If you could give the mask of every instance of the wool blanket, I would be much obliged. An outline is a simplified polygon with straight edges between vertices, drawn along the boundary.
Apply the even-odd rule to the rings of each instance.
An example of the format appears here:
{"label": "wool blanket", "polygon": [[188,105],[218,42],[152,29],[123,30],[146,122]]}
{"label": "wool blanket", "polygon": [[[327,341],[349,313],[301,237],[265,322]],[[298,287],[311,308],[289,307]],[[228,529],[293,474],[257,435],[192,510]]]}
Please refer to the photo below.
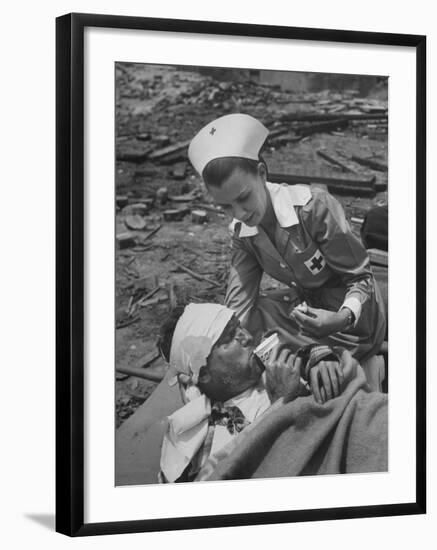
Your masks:
{"label": "wool blanket", "polygon": [[279,399],[261,416],[244,430],[214,457],[209,460],[199,473],[197,481],[212,480],[285,477],[305,475],[379,472],[388,471],[388,399],[386,394],[369,391],[363,370],[357,363],[355,376],[348,384],[341,395],[319,406],[312,395],[298,398],[289,402]]}

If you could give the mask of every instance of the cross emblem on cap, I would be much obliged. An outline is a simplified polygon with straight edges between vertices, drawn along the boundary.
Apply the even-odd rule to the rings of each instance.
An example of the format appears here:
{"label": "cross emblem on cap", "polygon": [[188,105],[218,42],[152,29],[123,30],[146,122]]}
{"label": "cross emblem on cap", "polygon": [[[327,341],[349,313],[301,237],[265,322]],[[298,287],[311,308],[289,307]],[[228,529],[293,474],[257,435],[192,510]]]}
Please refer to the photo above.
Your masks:
{"label": "cross emblem on cap", "polygon": [[211,134],[209,135],[214,135],[214,134],[216,131],[217,130],[213,127],[212,127],[209,133]]}
{"label": "cross emblem on cap", "polygon": [[308,260],[304,262],[306,266],[313,275],[316,275],[325,267],[326,263],[325,259],[320,251],[317,250],[313,256]]}

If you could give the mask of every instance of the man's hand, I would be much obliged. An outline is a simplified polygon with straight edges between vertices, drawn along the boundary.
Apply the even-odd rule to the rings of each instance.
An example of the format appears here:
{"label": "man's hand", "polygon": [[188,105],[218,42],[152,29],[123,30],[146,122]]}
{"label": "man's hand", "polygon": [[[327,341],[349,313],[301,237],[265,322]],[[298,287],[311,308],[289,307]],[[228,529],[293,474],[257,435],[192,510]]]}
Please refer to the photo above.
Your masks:
{"label": "man's hand", "polygon": [[289,401],[295,399],[300,394],[300,371],[302,360],[299,358],[296,359],[294,354],[289,350],[280,346],[273,351],[269,360],[266,366],[266,390],[272,403],[282,397]]}
{"label": "man's hand", "polygon": [[303,335],[308,336],[317,340],[346,329],[349,323],[347,311],[341,310],[338,312],[334,312],[308,306],[306,313],[294,308],[289,316],[296,321],[300,328]]}
{"label": "man's hand", "polygon": [[322,404],[338,396],[342,390],[344,382],[344,376],[343,369],[339,362],[333,361],[321,361],[309,370],[308,379],[312,392],[317,403]]}

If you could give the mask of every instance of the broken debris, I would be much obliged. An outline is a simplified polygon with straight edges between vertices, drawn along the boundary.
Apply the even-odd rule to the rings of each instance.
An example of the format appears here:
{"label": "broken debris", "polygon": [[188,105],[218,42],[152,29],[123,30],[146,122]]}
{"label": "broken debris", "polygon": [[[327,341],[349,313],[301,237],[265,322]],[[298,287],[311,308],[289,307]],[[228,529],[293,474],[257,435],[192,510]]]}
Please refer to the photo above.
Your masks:
{"label": "broken debris", "polygon": [[172,174],[173,176],[176,180],[180,180],[184,178],[186,174],[187,168],[187,166],[185,162],[181,162],[183,163],[177,163],[173,168]]}
{"label": "broken debris", "polygon": [[116,238],[117,245],[119,250],[121,250],[135,246],[136,242],[134,236],[130,233],[123,233],[117,235]]}
{"label": "broken debris", "polygon": [[330,177],[318,175],[303,175],[293,174],[271,173],[269,176],[269,181],[275,183],[302,184],[319,183],[326,184],[330,192],[342,194],[369,196],[374,196],[376,192],[374,184],[375,180],[375,176],[365,177],[346,177],[342,176],[334,177]]}
{"label": "broken debris", "polygon": [[196,209],[191,212],[191,216],[192,220],[193,223],[202,224],[207,223],[208,219],[207,212],[204,210],[200,210]]}
{"label": "broken debris", "polygon": [[145,220],[141,215],[134,214],[125,216],[124,222],[127,228],[133,230],[143,230],[146,226],[147,225]]}
{"label": "broken debris", "polygon": [[168,200],[168,188],[166,187],[160,187],[156,192],[156,199],[158,203],[162,205],[166,203]]}
{"label": "broken debris", "polygon": [[163,217],[165,221],[181,221],[189,212],[189,208],[181,208],[179,209],[168,209],[164,211],[163,212]]}

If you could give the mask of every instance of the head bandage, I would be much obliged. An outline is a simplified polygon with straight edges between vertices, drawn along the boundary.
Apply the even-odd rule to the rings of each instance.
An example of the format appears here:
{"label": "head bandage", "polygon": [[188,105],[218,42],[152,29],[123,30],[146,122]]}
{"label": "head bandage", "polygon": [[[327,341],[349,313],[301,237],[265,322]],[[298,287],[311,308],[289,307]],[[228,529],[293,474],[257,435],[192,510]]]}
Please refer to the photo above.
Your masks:
{"label": "head bandage", "polygon": [[201,175],[207,164],[212,160],[227,157],[232,157],[258,160],[260,151],[269,133],[263,124],[249,115],[243,114],[230,114],[219,118],[208,124],[198,132],[189,145],[188,156],[196,171]]}
{"label": "head bandage", "polygon": [[170,354],[170,363],[177,371],[190,377],[193,383],[197,384],[200,368],[205,365],[214,345],[223,332],[227,324],[234,314],[232,310],[224,306],[215,304],[189,304],[185,309],[176,326],[173,337]]}

